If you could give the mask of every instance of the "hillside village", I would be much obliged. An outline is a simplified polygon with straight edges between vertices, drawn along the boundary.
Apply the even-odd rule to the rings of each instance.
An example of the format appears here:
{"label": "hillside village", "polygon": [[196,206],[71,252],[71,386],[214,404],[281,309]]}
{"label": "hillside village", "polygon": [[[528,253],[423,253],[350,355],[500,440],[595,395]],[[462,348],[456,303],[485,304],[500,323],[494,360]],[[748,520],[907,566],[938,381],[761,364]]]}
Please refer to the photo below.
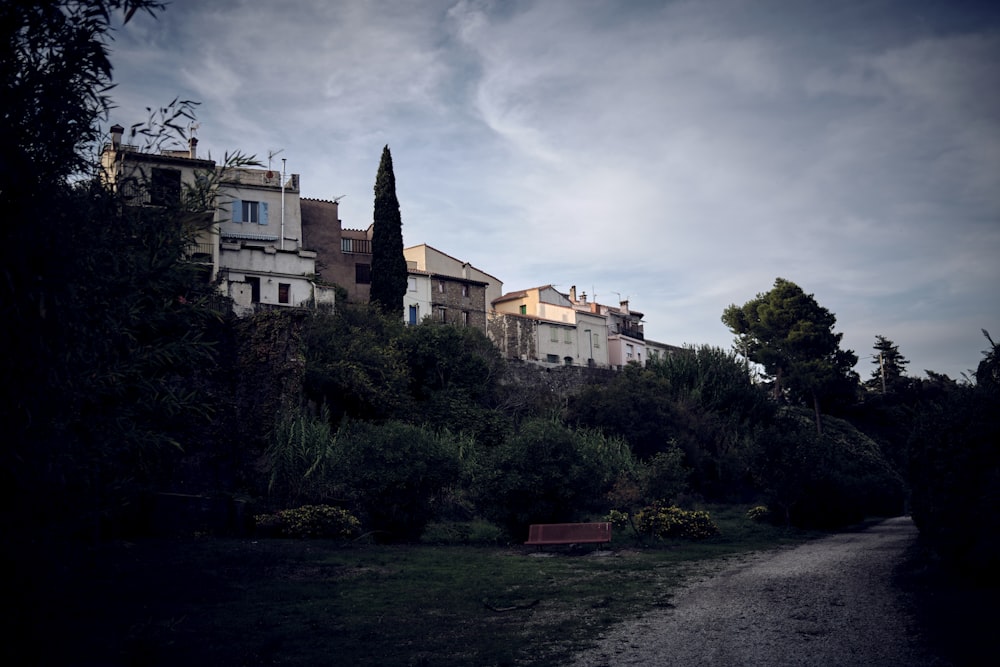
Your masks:
{"label": "hillside village", "polygon": [[[191,257],[204,267],[206,281],[218,282],[220,293],[231,298],[236,315],[244,316],[262,308],[334,307],[338,288],[349,303],[366,303],[370,295],[373,224],[364,229],[344,228],[337,201],[307,198],[301,195],[300,175],[273,169],[219,166],[212,160],[198,157],[196,137],[189,138],[187,150],[150,151],[122,142],[124,127],[115,125],[100,157],[103,176],[112,187],[135,190],[137,196],[150,199],[136,203],[156,204],[179,198],[183,186],[193,184],[201,173],[216,172],[220,180],[219,197],[212,227],[198,237]],[[403,248],[408,267],[408,286],[401,315],[406,324],[415,325],[427,318],[443,323],[478,328],[489,336],[505,358],[549,366],[577,366],[618,369],[629,363],[641,364],[680,349],[645,337],[642,312],[630,308],[628,299],[612,306],[591,300],[571,286],[568,295],[547,284],[504,293],[503,281],[486,271],[424,243]]]}

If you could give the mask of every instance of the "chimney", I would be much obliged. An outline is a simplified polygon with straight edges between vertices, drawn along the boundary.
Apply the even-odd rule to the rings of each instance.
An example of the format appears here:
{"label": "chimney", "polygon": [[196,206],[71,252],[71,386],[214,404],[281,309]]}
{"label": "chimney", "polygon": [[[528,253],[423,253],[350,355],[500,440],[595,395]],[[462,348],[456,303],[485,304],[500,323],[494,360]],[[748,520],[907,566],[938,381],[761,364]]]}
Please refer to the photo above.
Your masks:
{"label": "chimney", "polygon": [[197,147],[198,141],[196,137],[192,136],[189,140],[189,156],[192,160],[197,158]]}
{"label": "chimney", "polygon": [[629,314],[629,302],[626,298],[626,300],[622,300],[620,303],[620,307],[623,313],[628,314]]}
{"label": "chimney", "polygon": [[118,124],[115,124],[110,128],[112,149],[116,151],[120,148],[124,127]]}
{"label": "chimney", "polygon": [[576,289],[575,285],[570,287],[569,296],[570,301],[574,303],[576,303],[577,300]]}
{"label": "chimney", "polygon": [[585,304],[587,303],[587,296],[585,292],[584,291],[581,295],[581,302]]}

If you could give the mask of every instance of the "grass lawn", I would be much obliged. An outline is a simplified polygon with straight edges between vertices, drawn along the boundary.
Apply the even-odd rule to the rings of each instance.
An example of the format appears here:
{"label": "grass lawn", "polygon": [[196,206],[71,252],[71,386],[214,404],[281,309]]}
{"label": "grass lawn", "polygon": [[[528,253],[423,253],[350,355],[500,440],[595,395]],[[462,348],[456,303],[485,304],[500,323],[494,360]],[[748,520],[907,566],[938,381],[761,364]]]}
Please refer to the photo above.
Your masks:
{"label": "grass lawn", "polygon": [[743,518],[743,508],[710,508],[723,535],[699,542],[670,541],[644,546],[617,532],[611,548],[538,551],[517,545],[473,546],[454,544],[425,544],[392,546],[324,541],[194,538],[187,540],[149,540],[93,546],[30,590],[32,603],[18,643],[38,655],[21,657],[21,664],[100,665],[354,665],[558,665],[613,623],[670,603],[672,591],[693,563],[739,552],[771,548],[807,539],[810,535],[752,523]]}

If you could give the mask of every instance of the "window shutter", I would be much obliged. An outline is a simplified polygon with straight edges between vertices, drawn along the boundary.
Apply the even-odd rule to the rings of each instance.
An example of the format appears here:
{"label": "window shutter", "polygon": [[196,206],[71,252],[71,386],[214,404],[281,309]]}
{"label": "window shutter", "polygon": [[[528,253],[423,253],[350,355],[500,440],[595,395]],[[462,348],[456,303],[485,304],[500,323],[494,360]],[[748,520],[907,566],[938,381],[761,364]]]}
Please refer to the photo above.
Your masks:
{"label": "window shutter", "polygon": [[232,222],[237,223],[242,223],[242,201],[238,199],[233,199],[231,204],[232,216]]}
{"label": "window shutter", "polygon": [[260,202],[259,207],[259,225],[268,225],[268,202]]}

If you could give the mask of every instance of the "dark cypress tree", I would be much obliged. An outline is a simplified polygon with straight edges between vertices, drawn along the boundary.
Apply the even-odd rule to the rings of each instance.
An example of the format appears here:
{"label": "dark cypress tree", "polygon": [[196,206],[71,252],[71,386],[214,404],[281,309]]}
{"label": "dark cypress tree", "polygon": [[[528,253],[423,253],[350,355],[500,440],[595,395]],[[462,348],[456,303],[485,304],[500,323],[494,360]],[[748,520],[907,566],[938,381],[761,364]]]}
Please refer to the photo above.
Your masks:
{"label": "dark cypress tree", "polygon": [[402,317],[403,298],[407,288],[407,264],[403,254],[402,223],[396,191],[391,154],[387,145],[383,150],[374,188],[374,205],[370,302],[386,315],[396,314]]}

